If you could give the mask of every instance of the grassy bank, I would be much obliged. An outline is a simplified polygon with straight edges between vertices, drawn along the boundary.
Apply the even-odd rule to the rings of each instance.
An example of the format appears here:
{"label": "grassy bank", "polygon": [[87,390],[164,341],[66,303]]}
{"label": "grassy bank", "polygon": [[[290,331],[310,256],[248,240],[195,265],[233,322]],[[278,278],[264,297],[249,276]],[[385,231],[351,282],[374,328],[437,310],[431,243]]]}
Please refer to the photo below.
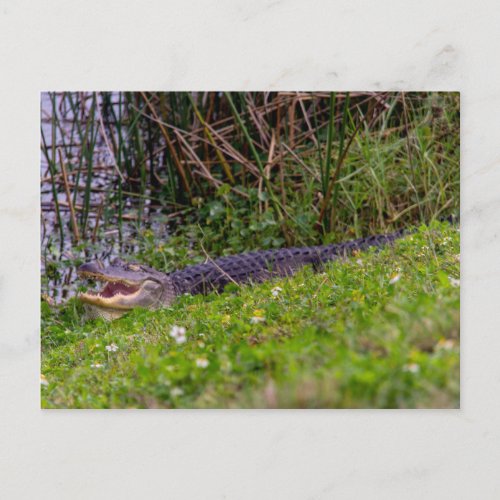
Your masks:
{"label": "grassy bank", "polygon": [[456,228],[446,223],[433,223],[380,252],[361,253],[342,263],[331,263],[319,275],[306,268],[293,278],[226,290],[223,294],[180,298],[173,307],[157,311],[137,310],[112,323],[82,321],[78,304],[73,300],[56,309],[42,303],[42,407],[47,408],[223,408],[231,407],[372,408],[457,407],[459,402],[459,234]]}

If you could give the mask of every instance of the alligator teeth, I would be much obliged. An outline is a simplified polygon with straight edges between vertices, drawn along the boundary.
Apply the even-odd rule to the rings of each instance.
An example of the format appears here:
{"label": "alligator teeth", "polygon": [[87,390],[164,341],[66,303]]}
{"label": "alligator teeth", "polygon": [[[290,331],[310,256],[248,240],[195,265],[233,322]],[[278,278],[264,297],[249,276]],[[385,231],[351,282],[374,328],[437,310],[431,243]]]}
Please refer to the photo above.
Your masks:
{"label": "alligator teeth", "polygon": [[123,293],[123,290],[109,289],[103,290],[99,292],[95,291],[82,292],[79,296],[80,300],[86,303],[99,307],[103,307],[107,308],[112,307],[122,310],[123,309],[129,309],[128,302],[140,292],[140,287],[128,287],[127,293]]}
{"label": "alligator teeth", "polygon": [[121,297],[125,297],[136,293],[140,289],[140,285],[131,285],[121,282],[106,282],[105,286],[100,290],[97,291],[93,290],[88,290],[85,294],[89,296],[108,299],[109,298],[121,296]]}
{"label": "alligator teeth", "polygon": [[139,288],[139,286],[133,286],[126,284],[122,282],[108,282],[105,286],[100,293],[103,297],[107,298],[109,297],[113,297],[119,294],[123,296],[129,295],[136,292]]}

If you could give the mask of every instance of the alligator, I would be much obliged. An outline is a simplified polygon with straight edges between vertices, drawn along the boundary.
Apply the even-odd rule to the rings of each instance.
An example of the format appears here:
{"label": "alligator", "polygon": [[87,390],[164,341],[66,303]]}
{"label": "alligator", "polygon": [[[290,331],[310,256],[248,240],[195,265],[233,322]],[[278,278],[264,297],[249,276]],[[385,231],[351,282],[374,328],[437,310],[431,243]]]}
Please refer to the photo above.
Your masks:
{"label": "alligator", "polygon": [[78,268],[77,273],[81,278],[96,280],[105,284],[100,291],[89,291],[78,294],[79,300],[85,305],[87,318],[92,319],[99,317],[109,320],[117,319],[135,307],[154,309],[170,306],[178,296],[186,294],[206,294],[213,291],[221,291],[230,283],[242,284],[252,282],[256,283],[276,277],[284,277],[292,275],[301,267],[311,265],[316,271],[321,269],[324,263],[348,257],[357,251],[362,251],[371,247],[380,248],[407,234],[407,230],[401,230],[385,235],[375,235],[342,243],[319,246],[275,249],[258,251],[223,257],[214,260],[208,259],[205,263],[194,265],[169,273],[165,273],[139,263],[126,262],[117,257],[107,267],[99,260],[83,264]]}

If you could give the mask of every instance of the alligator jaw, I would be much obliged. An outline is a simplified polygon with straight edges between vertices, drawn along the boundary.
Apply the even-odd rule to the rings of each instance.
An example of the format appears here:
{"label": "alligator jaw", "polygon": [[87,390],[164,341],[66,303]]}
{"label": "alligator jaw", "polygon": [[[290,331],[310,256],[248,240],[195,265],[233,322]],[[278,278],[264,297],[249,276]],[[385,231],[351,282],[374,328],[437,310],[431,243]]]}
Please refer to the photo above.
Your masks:
{"label": "alligator jaw", "polygon": [[87,317],[92,318],[101,317],[108,320],[118,318],[132,309],[138,307],[153,309],[158,307],[164,303],[164,275],[150,268],[130,263],[115,260],[112,264],[106,267],[98,261],[86,263],[80,266],[77,271],[78,276],[85,279],[91,279],[103,283],[102,288],[98,291],[87,291],[79,294],[78,298],[84,305],[87,312]]}
{"label": "alligator jaw", "polygon": [[115,309],[123,311],[127,311],[134,307],[135,301],[141,293],[141,283],[135,283],[125,280],[119,280],[107,279],[92,273],[81,272],[79,276],[94,279],[105,283],[104,287],[99,291],[90,291],[79,293],[79,299],[83,302],[90,305],[108,309]]}
{"label": "alligator jaw", "polygon": [[92,291],[82,292],[79,297],[82,302],[109,308],[126,309],[131,307],[126,305],[128,301],[132,301],[140,295],[141,288],[140,284],[132,284],[127,282],[117,281],[106,281],[104,287],[99,291]]}

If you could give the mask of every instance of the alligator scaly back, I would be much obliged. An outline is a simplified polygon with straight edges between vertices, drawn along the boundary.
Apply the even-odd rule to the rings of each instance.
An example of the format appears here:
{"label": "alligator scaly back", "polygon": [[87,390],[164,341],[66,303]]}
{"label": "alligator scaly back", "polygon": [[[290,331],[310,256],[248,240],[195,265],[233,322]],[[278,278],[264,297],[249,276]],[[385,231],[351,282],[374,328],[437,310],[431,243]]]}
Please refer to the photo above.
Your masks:
{"label": "alligator scaly back", "polygon": [[384,246],[403,236],[405,232],[401,230],[387,235],[376,235],[349,241],[344,243],[319,246],[276,249],[252,252],[219,258],[202,264],[190,266],[178,271],[173,272],[169,275],[172,281],[177,294],[203,294],[215,290],[222,291],[227,284],[232,282],[238,284],[250,282],[261,282],[274,277],[282,277],[292,275],[300,268],[306,265],[311,265],[318,271],[323,263],[352,255],[353,251]]}

